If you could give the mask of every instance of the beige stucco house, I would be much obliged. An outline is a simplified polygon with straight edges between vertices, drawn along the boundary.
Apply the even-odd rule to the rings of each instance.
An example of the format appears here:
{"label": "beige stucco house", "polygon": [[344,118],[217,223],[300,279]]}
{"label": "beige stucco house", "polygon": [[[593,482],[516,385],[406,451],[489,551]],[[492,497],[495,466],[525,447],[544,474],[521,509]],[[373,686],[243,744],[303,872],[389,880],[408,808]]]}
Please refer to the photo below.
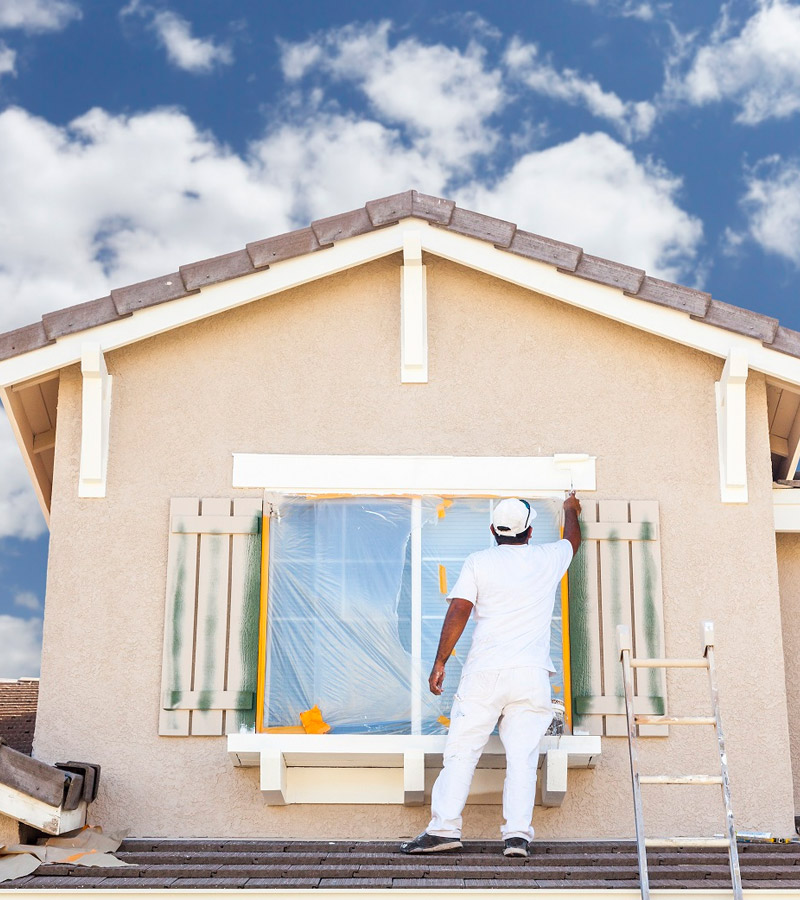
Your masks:
{"label": "beige stucco house", "polygon": [[[523,495],[536,502],[539,541],[558,536],[560,501],[573,485],[584,504],[585,541],[556,602],[554,695],[564,700],[570,733],[545,738],[535,827],[543,838],[634,836],[616,624],[630,624],[639,655],[696,656],[700,621],[712,619],[737,826],[791,835],[800,783],[800,495],[776,482],[793,478],[800,455],[800,335],[762,316],[417,192],[406,192],[54,314],[0,338],[0,393],[51,530],[39,706],[33,753],[42,760],[90,759],[104,772],[92,821],[137,835],[392,838],[416,834],[427,822],[429,790],[440,763],[448,710],[423,690],[448,588],[467,553],[486,545],[491,505],[498,496]],[[652,788],[645,796],[645,821],[654,834],[710,834],[724,830],[715,788]],[[658,726],[641,729],[640,756],[643,772],[713,772],[716,747],[708,730]],[[708,709],[707,683],[696,671],[641,676],[636,689],[642,711],[688,713]],[[477,775],[465,821],[466,837],[497,837],[503,750],[493,737]],[[317,705],[331,732],[306,734],[298,714]],[[447,669],[450,697],[464,651],[461,646]]]}

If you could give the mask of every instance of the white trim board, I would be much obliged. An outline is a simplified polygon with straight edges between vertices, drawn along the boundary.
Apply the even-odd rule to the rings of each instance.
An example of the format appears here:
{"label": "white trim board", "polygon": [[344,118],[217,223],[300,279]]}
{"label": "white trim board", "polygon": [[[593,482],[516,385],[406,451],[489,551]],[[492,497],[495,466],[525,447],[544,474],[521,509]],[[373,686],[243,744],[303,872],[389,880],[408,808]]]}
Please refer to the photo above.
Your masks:
{"label": "white trim board", "polygon": [[505,457],[305,455],[234,453],[232,487],[237,488],[259,488],[276,493],[305,495],[338,493],[355,495],[474,496],[490,495],[501,496],[554,493],[558,496],[571,489],[586,491],[596,491],[596,458],[585,454],[560,454],[550,457]]}

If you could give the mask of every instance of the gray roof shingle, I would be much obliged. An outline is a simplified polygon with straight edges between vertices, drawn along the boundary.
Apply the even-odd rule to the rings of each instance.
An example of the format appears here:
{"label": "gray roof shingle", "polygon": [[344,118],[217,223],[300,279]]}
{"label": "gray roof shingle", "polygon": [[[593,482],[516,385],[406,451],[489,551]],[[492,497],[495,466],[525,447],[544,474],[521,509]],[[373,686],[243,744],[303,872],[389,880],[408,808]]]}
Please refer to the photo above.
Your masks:
{"label": "gray roof shingle", "polygon": [[[378,889],[409,888],[428,890],[439,888],[587,888],[638,887],[638,867],[634,841],[535,841],[529,859],[503,857],[501,842],[466,841],[462,851],[416,856],[400,854],[397,842],[190,839],[182,840],[134,838],[125,840],[115,855],[132,866],[118,869],[80,867],[62,863],[42,866],[32,876],[0,884],[0,888],[128,888],[164,887],[189,889],[234,887],[287,889],[302,888]],[[670,848],[648,851],[648,865],[651,887],[667,889],[720,887],[730,889],[727,849]],[[738,844],[744,888],[800,888],[800,844]]]}
{"label": "gray roof shingle", "polygon": [[204,286],[247,275],[280,261],[325,249],[336,241],[363,234],[413,215],[443,228],[487,242],[507,252],[556,266],[560,271],[619,289],[635,298],[679,310],[707,324],[758,339],[768,348],[800,358],[800,333],[781,327],[776,319],[718,301],[704,292],[648,276],[644,271],[600,257],[584,254],[581,248],[518,229],[513,223],[457,207],[454,202],[412,190],[367,202],[365,207],[315,221],[308,227],[247,244],[245,248],[180,267],[178,272],[112,290],[109,296],[44,315],[42,321],[0,335],[0,361],[52,343],[56,338],[110,322],[143,308],[188,296]]}

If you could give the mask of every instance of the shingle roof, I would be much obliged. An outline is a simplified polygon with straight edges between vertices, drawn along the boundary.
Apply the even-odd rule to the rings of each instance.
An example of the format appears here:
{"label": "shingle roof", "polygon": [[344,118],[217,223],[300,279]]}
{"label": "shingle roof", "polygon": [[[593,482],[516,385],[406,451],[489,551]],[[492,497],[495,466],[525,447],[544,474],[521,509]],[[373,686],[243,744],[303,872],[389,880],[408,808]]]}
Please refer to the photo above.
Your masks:
{"label": "shingle roof", "polygon": [[39,680],[30,678],[13,681],[0,680],[0,739],[14,749],[26,754],[31,755],[38,698]]}
{"label": "shingle roof", "polygon": [[[255,840],[177,840],[137,838],[125,840],[115,855],[132,866],[113,868],[90,868],[58,864],[43,865],[32,876],[1,884],[0,888],[50,889],[61,888],[141,889],[150,888],[203,889],[223,888],[278,889],[338,888],[342,889],[443,888],[510,888],[523,889],[638,888],[638,867],[633,841],[590,841],[535,842],[529,859],[502,857],[500,842],[466,842],[462,851],[411,857],[398,852],[398,842]],[[730,889],[731,882],[726,849],[710,850],[671,848],[647,853],[651,888]],[[744,888],[800,888],[800,844],[738,844]]]}
{"label": "shingle roof", "polygon": [[311,226],[248,244],[245,248],[180,267],[177,272],[112,290],[109,296],[44,315],[41,321],[0,335],[0,361],[52,343],[59,337],[129,316],[133,311],[187,296],[206,286],[263,270],[273,263],[325,249],[337,241],[363,234],[412,216],[453,232],[482,240],[510,253],[550,264],[566,273],[623,290],[629,296],[686,312],[694,319],[762,341],[765,347],[800,358],[800,333],[780,326],[777,319],[712,299],[708,293],[648,276],[643,270],[584,253],[581,248],[518,229],[516,224],[457,207],[453,201],[410,191],[367,202],[365,207],[311,222]]}

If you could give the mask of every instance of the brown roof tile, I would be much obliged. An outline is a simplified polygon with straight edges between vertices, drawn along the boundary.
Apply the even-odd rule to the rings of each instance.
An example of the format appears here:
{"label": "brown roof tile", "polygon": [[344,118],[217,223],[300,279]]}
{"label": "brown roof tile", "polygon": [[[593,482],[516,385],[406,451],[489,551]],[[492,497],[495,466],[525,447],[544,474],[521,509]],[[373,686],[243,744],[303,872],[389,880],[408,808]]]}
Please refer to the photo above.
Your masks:
{"label": "brown roof tile", "polygon": [[706,312],[701,321],[741,334],[759,339],[769,344],[774,340],[778,326],[778,320],[758,313],[712,299]]}
{"label": "brown roof tile", "polygon": [[61,310],[43,315],[42,321],[46,335],[51,341],[59,337],[101,325],[121,317],[110,295],[95,300],[65,308]]}
{"label": "brown roof tile", "polygon": [[137,310],[186,296],[195,291],[188,291],[185,287],[180,273],[176,272],[128,286],[112,290],[111,297],[120,315],[128,314]]}
{"label": "brown roof tile", "polygon": [[574,271],[582,256],[582,249],[576,246],[563,243],[532,233],[517,229],[510,244],[507,249],[512,253],[556,266],[563,270]]}
{"label": "brown roof tile", "polygon": [[573,274],[582,278],[600,283],[623,290],[627,293],[635,294],[639,291],[645,276],[644,270],[633,268],[604,258],[583,254],[573,272],[566,270],[568,274]]}
{"label": "brown roof tile", "polygon": [[491,243],[501,248],[506,248],[510,245],[516,229],[516,225],[510,222],[456,207],[453,210],[448,229],[469,237],[474,237]]}
{"label": "brown roof tile", "polygon": [[412,211],[411,215],[441,225],[449,225],[455,208],[455,202],[446,199],[420,193],[412,190]]}
{"label": "brown roof tile", "polygon": [[800,333],[796,331],[791,330],[779,325],[776,330],[774,338],[771,343],[764,343],[767,347],[793,356],[800,357]]}
{"label": "brown roof tile", "polygon": [[217,283],[252,273],[255,269],[247,250],[243,249],[180,267],[179,271],[187,291],[195,290],[211,284]]}
{"label": "brown roof tile", "polygon": [[321,249],[321,245],[311,227],[300,229],[263,240],[247,244],[247,250],[255,267],[260,268],[287,259],[303,255]]}
{"label": "brown roof tile", "polygon": [[365,208],[360,208],[349,212],[313,221],[311,227],[320,244],[328,244],[365,233],[373,230],[373,225]]}
{"label": "brown roof tile", "polygon": [[630,295],[638,299],[642,299],[683,311],[695,316],[704,317],[711,301],[711,294],[669,282],[647,276],[646,275],[638,292]]}
{"label": "brown roof tile", "polygon": [[42,321],[0,335],[0,361],[37,349],[51,342],[47,337]]}
{"label": "brown roof tile", "polygon": [[373,226],[378,227],[396,223],[401,219],[413,215],[413,191],[407,191],[379,199],[367,202],[365,207]]}

